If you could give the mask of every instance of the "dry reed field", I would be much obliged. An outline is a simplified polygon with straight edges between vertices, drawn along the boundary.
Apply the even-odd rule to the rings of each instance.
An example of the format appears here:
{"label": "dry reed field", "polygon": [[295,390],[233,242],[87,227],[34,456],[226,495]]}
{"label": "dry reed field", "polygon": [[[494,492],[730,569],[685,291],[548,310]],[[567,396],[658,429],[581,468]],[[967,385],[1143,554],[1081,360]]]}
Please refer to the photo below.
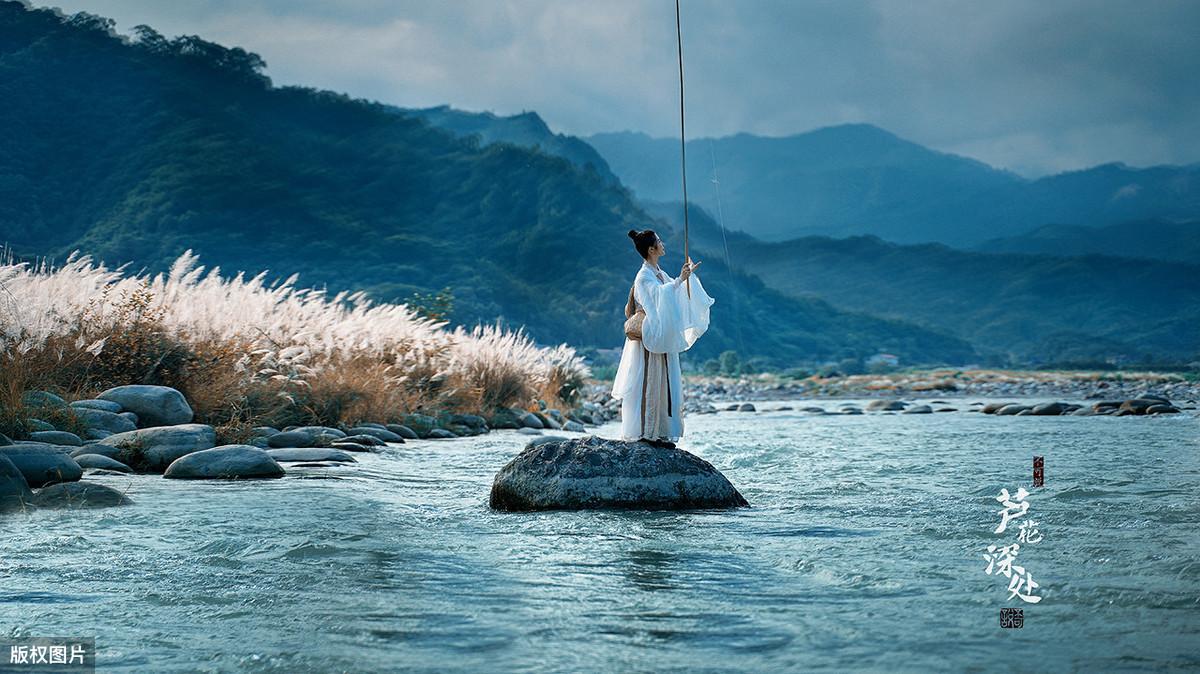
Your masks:
{"label": "dry reed field", "polygon": [[488,417],[499,407],[537,409],[538,398],[555,407],[572,405],[591,371],[570,346],[540,347],[520,329],[513,331],[490,325],[450,328],[446,321],[430,319],[406,304],[375,303],[362,292],[341,292],[331,297],[321,290],[297,287],[297,275],[269,283],[266,271],[247,279],[243,272],[231,277],[203,266],[190,250],[179,257],[166,274],[131,274],[74,254],[61,266],[0,260],[0,431],[16,438],[25,435],[22,395],[28,390],[48,390],[71,400],[86,398],[111,387],[127,384],[159,384],[181,390],[196,412],[196,421],[214,425],[225,442],[247,438],[252,427],[392,421],[408,413],[466,412]]}

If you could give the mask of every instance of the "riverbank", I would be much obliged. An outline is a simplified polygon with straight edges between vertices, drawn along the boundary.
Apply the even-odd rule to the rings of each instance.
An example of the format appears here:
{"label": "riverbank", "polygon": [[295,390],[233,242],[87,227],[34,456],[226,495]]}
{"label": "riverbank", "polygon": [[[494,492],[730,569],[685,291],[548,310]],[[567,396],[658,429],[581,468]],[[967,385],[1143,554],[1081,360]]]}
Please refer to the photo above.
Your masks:
{"label": "riverbank", "polygon": [[83,256],[59,266],[0,263],[0,432],[20,441],[39,431],[67,431],[88,440],[89,424],[61,403],[43,411],[28,401],[29,391],[45,391],[63,403],[90,400],[115,387],[134,384],[164,386],[178,391],[194,413],[188,421],[213,426],[219,444],[247,443],[259,427],[319,426],[349,429],[363,423],[402,423],[412,414],[438,419],[444,430],[455,431],[449,417],[468,414],[490,420],[509,409],[521,413],[558,409],[573,410],[590,369],[569,345],[540,346],[521,331],[486,325],[450,329],[447,318],[436,310],[408,304],[376,303],[361,293],[340,293],[331,297],[321,290],[295,287],[295,276],[281,282],[268,282],[265,272],[251,278],[206,269],[191,252],[181,255],[168,273],[151,275],[112,270]]}
{"label": "riverbank", "polygon": [[946,368],[906,372],[789,379],[772,374],[732,377],[689,375],[685,377],[685,395],[701,401],[867,397],[885,398],[911,396],[1043,397],[1055,398],[1123,400],[1152,394],[1172,400],[1193,401],[1200,400],[1200,375],[1150,372],[1042,371],[987,369],[967,370]]}

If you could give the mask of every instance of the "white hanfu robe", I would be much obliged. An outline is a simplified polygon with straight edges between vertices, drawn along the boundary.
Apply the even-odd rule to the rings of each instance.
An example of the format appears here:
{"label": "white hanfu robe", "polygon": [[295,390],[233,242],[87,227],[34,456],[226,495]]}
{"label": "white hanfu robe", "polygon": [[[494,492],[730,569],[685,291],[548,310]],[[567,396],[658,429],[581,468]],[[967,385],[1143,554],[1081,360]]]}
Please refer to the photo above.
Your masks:
{"label": "white hanfu robe", "polygon": [[690,348],[709,327],[709,307],[715,302],[705,291],[696,272],[690,276],[690,300],[686,284],[644,261],[636,276],[633,288],[635,301],[645,312],[641,340],[626,339],[612,390],[613,397],[622,400],[621,436],[623,440],[633,441],[642,438],[675,441],[683,436],[682,387],[679,353]]}

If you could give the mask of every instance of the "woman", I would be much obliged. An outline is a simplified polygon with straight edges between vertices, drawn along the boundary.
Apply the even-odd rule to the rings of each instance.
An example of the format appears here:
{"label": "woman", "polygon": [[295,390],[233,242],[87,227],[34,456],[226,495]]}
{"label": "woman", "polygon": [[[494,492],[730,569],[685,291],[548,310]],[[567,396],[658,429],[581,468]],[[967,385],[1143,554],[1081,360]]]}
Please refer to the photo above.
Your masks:
{"label": "woman", "polygon": [[[679,352],[688,350],[709,326],[709,308],[715,301],[705,291],[694,271],[700,265],[686,260],[677,279],[673,279],[660,268],[658,263],[666,252],[662,241],[652,229],[628,232],[644,262],[636,275],[626,310],[627,319],[640,307],[645,313],[640,341],[627,338],[612,390],[613,397],[622,400],[622,440],[644,440],[655,446],[673,448],[683,434],[682,393]],[[687,286],[690,277],[690,299]]]}

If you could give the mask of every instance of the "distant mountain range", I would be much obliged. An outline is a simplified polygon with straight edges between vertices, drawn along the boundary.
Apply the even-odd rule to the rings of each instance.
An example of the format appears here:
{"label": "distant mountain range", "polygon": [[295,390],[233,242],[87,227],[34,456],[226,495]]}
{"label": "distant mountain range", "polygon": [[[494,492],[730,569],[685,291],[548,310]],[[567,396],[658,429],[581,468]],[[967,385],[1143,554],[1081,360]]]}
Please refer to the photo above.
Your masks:
{"label": "distant mountain range", "polygon": [[1200,262],[1200,219],[1174,221],[1158,218],[1125,222],[1097,227],[1051,224],[1042,226],[1020,235],[987,240],[975,246],[974,250],[989,252],[1009,252],[1051,255],[1069,255],[1095,254],[1190,263]]}
{"label": "distant mountain range", "polygon": [[[257,55],[190,36],[169,39],[143,26],[132,39],[113,34],[111,21],[87,14],[69,16],[0,1],[0,200],[0,239],[19,255],[63,257],[77,249],[110,263],[162,271],[187,248],[228,273],[269,269],[283,277],[299,271],[301,284],[365,290],[379,300],[405,300],[411,292],[453,288],[455,323],[498,322],[523,327],[538,341],[607,349],[622,345],[623,306],[639,260],[625,233],[653,223],[671,237],[671,227],[647,214],[586,145],[569,138],[551,139],[536,117],[502,122],[507,134],[525,138],[520,144],[464,138],[463,119],[446,109],[409,113],[323,90],[272,86]],[[711,358],[727,348],[781,367],[890,351],[909,363],[964,363],[990,359],[961,338],[899,320],[835,308],[820,298],[795,298],[767,287],[756,276],[732,272],[713,254],[701,275],[715,299],[712,327],[686,358]],[[681,260],[676,247],[663,263],[670,268]],[[460,124],[453,133],[433,123]]]}
{"label": "distant mountain range", "polygon": [[[690,140],[687,145],[690,198],[709,212],[717,212],[717,189],[711,181],[717,177],[726,225],[771,242],[811,235],[845,236],[869,234],[900,243],[938,242],[959,247],[974,246],[991,239],[1020,235],[1050,222],[1095,227],[1148,219],[1189,220],[1200,218],[1200,165],[1135,168],[1113,163],[1031,181],[971,159],[931,150],[870,125],[853,123],[780,138],[740,134],[723,138]],[[667,201],[680,199],[679,140],[653,138],[640,133],[599,133],[585,138],[606,159],[613,172],[643,200]]]}
{"label": "distant mountain range", "polygon": [[[1189,263],[1157,261],[1100,255],[1062,256],[964,251],[937,244],[900,245],[871,235],[842,238],[811,236],[780,242],[762,242],[742,232],[725,232],[700,208],[690,210],[691,242],[724,264],[726,243],[732,268],[759,276],[767,286],[797,298],[819,297],[842,309],[905,320],[962,338],[985,351],[999,351],[1017,362],[1094,362],[1111,358],[1142,362],[1158,360],[1190,361],[1200,356],[1200,258]],[[644,203],[649,212],[677,224],[683,220],[681,203]]]}
{"label": "distant mountain range", "polygon": [[[872,234],[841,238],[809,236],[778,242],[765,241],[733,227],[729,203],[724,203],[728,229],[724,233],[702,206],[691,205],[691,238],[694,258],[724,265],[726,246],[734,269],[760,277],[766,286],[797,298],[821,298],[844,310],[864,312],[914,323],[967,340],[981,350],[1021,362],[1190,360],[1200,356],[1200,260],[1194,253],[1200,245],[1198,221],[1151,220],[1098,227],[1046,226],[1021,236],[989,240],[973,250],[956,250],[940,244],[895,244]],[[827,140],[844,132],[857,137],[866,148],[891,144],[896,149],[889,162],[936,164],[960,182],[1031,183],[971,160],[931,152],[871,127],[851,127],[821,135]],[[556,141],[511,130],[537,128],[553,136],[543,122],[514,125],[495,115],[457,111],[452,128],[459,134],[478,134],[483,143],[511,143],[553,147]],[[642,199],[639,204],[652,216],[673,226],[662,235],[673,250],[682,250],[682,208],[679,202]],[[651,172],[654,162],[632,163],[622,169],[658,182],[658,188],[677,200],[678,167]],[[854,144],[846,146],[830,141],[826,163],[833,165],[839,155],[861,154]],[[735,323],[739,312],[737,296],[730,297]],[[722,176],[722,202],[730,187]],[[1082,180],[1067,173],[1056,180]],[[1047,179],[1039,190],[1058,181]],[[678,152],[677,143],[662,141]],[[1170,262],[1156,265],[1150,258]]]}

